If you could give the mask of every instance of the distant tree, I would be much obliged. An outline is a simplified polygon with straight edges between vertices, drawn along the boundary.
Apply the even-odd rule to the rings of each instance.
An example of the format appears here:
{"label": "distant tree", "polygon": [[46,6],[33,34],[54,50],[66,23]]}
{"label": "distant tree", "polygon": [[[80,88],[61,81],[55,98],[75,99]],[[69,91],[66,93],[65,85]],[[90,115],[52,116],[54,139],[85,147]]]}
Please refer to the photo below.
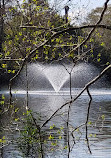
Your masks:
{"label": "distant tree", "polygon": [[2,45],[4,37],[4,20],[3,16],[5,11],[5,4],[4,0],[3,0],[1,1],[0,2],[0,54],[2,51]]}
{"label": "distant tree", "polygon": [[[102,27],[98,28],[97,28],[92,37],[93,38],[94,54],[92,51],[92,61],[94,56],[95,63],[98,63],[98,61],[101,62],[97,65],[109,64],[111,61],[111,43],[110,45],[111,41],[111,31],[107,29],[101,28]],[[99,7],[91,11],[91,13],[87,15],[86,22],[83,24],[87,25],[91,25],[95,23],[96,23],[96,22],[99,18],[101,14],[103,8],[101,7]],[[106,11],[102,21],[101,24],[101,25],[105,25],[110,27],[111,25],[111,18],[110,20],[111,14],[111,5],[108,5],[108,7],[107,11]]]}

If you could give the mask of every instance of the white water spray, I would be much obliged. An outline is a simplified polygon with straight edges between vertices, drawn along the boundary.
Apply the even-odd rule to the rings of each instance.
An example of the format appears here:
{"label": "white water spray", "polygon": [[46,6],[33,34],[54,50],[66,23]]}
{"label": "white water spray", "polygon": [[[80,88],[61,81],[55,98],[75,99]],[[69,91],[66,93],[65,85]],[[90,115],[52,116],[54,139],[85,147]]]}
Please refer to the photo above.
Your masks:
{"label": "white water spray", "polygon": [[39,69],[46,77],[49,81],[53,88],[54,88],[55,92],[59,92],[61,88],[64,84],[69,78],[69,74],[68,73],[63,66],[59,65],[55,66],[57,65],[50,66],[52,65],[48,66],[50,65],[46,66],[37,64],[38,71]]}

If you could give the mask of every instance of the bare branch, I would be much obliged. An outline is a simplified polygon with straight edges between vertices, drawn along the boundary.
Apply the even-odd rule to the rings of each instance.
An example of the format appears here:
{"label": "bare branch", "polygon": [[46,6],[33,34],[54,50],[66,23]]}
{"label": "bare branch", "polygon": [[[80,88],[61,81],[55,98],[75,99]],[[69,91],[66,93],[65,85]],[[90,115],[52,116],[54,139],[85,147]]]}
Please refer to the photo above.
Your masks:
{"label": "bare branch", "polygon": [[110,65],[106,67],[101,73],[88,83],[87,83],[80,93],[73,99],[69,101],[64,104],[59,108],[51,115],[49,119],[48,119],[42,124],[41,128],[45,126],[54,116],[57,112],[61,110],[63,107],[76,101],[87,88],[89,87],[99,79],[111,68],[111,65]]}
{"label": "bare branch", "polygon": [[[90,28],[94,28],[95,26],[95,24],[93,25],[86,25],[74,27],[70,27],[70,25],[68,28],[64,29],[58,33],[62,34],[66,32],[77,30],[80,30]],[[31,28],[29,29],[33,28],[31,29],[41,30],[45,30],[49,31],[56,30],[61,28],[61,26],[57,28],[52,29],[44,28],[40,28],[36,26],[20,26],[20,28]],[[101,28],[109,30],[111,30],[111,26],[110,25],[106,25],[102,24],[100,25],[99,23],[97,26],[96,24],[96,28]]]}
{"label": "bare branch", "polygon": [[0,61],[24,61],[24,59],[14,59],[6,58],[2,58],[4,59],[0,59]]}
{"label": "bare branch", "polygon": [[42,27],[32,26],[20,26],[20,28],[31,28],[29,29],[33,28],[31,29],[42,30],[46,30],[50,31],[52,29]]}
{"label": "bare branch", "polygon": [[88,134],[88,126],[89,114],[92,100],[92,97],[89,91],[88,86],[87,88],[87,92],[90,99],[89,101],[87,113],[86,124],[85,122],[86,126],[86,138],[88,149],[90,153],[91,154],[92,154],[89,143]]}
{"label": "bare branch", "polygon": [[68,112],[67,116],[68,114],[67,119],[67,135],[68,147],[68,158],[69,158],[71,149],[70,146],[70,135],[69,126],[69,122],[70,110],[71,105],[69,105]]}

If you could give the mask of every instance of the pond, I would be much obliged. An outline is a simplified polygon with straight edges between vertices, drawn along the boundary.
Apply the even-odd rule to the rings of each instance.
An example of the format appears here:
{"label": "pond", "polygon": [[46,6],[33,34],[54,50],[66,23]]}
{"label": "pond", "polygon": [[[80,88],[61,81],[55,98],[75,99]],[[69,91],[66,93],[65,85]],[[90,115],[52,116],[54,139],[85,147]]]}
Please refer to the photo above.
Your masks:
{"label": "pond", "polygon": [[[86,122],[88,104],[89,102],[89,98],[86,92],[85,92],[73,103],[71,105],[69,120],[70,142],[71,151],[70,154],[70,158],[111,158],[111,89],[96,89],[92,88],[94,89],[90,89],[91,94],[93,99],[91,104],[89,121],[88,126],[88,134],[89,142],[92,154],[89,153],[87,145],[85,138],[86,134],[84,123]],[[44,158],[67,158],[68,149],[67,148],[67,119],[68,105],[67,105],[57,113],[46,125],[43,129],[46,132],[44,137],[47,141],[47,143],[43,145]],[[34,117],[36,117],[38,113],[41,118],[41,124],[51,116],[59,107],[65,103],[70,100],[70,94],[68,88],[62,88],[59,92],[55,92],[51,90],[43,91],[29,91],[28,98],[28,105],[34,114]],[[18,142],[16,141],[20,135],[20,131],[18,130],[24,129],[25,125],[23,122],[18,121],[18,124],[14,119],[8,128],[4,130],[4,134],[8,142],[1,151],[3,158],[12,158],[35,157],[39,157],[37,152],[30,150],[29,156],[24,156],[23,152],[18,146]],[[26,107],[26,91],[23,91],[13,91],[13,99],[15,107],[19,109],[15,114],[22,118],[24,110]],[[72,93],[73,99],[81,90],[81,88],[72,88]],[[6,101],[9,98],[8,91],[0,91],[6,97]],[[9,123],[8,115],[7,117],[2,118],[2,121]],[[76,128],[78,128],[74,133],[74,137],[71,136],[71,131]],[[18,116],[13,116],[16,118]],[[38,149],[35,147],[36,151]],[[25,146],[22,147],[25,148]]]}

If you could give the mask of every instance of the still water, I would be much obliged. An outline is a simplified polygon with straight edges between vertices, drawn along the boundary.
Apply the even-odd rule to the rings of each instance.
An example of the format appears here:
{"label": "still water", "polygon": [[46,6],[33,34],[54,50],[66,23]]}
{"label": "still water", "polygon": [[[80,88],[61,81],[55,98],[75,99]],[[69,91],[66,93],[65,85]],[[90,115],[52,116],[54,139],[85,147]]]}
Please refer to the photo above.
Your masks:
{"label": "still water", "polygon": [[[88,130],[88,134],[90,146],[93,155],[89,154],[85,139],[85,129],[82,125],[79,130],[74,133],[75,139],[75,144],[73,144],[73,140],[70,135],[70,144],[72,148],[70,154],[70,158],[111,158],[111,89],[90,89],[93,98],[90,111],[89,123]],[[70,97],[68,89],[61,89],[61,91],[57,93],[53,91],[29,91],[29,95],[28,102],[29,106],[34,113],[36,112],[40,114],[45,119],[49,118],[59,107],[65,103],[70,100]],[[50,140],[44,149],[45,154],[44,158],[67,158],[67,149],[63,149],[67,144],[67,136],[65,136],[67,129],[66,123],[67,119],[68,104],[49,122],[45,128],[47,131],[53,124],[57,127],[52,130],[53,131],[49,130],[49,135],[53,133],[55,134],[60,127],[63,127],[62,134],[63,132],[63,137],[60,139],[58,139],[58,143],[55,149],[51,151]],[[85,123],[87,114],[87,110],[89,99],[85,91],[82,96],[77,99],[71,106],[70,113],[70,126],[69,130],[71,131],[72,129],[77,127]],[[19,127],[14,121],[10,128],[10,130],[6,130],[4,134],[7,138],[8,144],[3,148],[2,155],[3,158],[23,158],[23,153],[18,147],[16,141],[19,135]],[[19,107],[19,112],[22,116],[23,106],[25,109],[26,103],[26,91],[13,91],[13,99],[16,107]],[[72,94],[73,98],[81,91],[80,87],[79,89],[72,89]],[[5,91],[0,93],[4,94],[8,99],[8,93],[9,92]],[[33,157],[38,158],[37,155],[29,156],[30,158]],[[16,128],[16,131],[13,132],[12,128]],[[3,120],[7,122],[6,116]],[[19,125],[23,127],[25,125]]]}

